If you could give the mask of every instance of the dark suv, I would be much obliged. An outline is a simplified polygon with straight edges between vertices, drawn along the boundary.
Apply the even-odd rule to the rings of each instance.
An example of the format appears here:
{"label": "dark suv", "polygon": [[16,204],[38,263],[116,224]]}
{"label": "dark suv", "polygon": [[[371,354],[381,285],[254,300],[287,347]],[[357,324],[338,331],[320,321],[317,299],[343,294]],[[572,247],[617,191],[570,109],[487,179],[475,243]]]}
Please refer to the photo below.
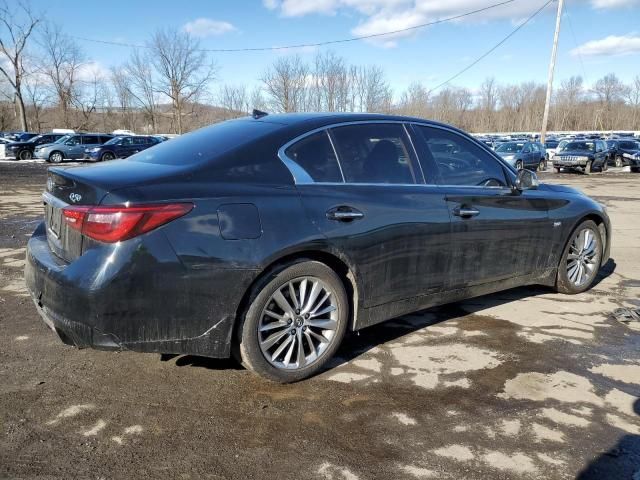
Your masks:
{"label": "dark suv", "polygon": [[627,156],[632,156],[640,151],[640,142],[633,140],[611,139],[613,140],[607,140],[608,154],[608,162],[613,164],[617,167],[621,167],[629,163]]}
{"label": "dark suv", "polygon": [[125,158],[138,152],[160,143],[159,139],[149,136],[118,136],[108,141],[100,146],[95,146],[90,148],[86,148],[84,152],[84,158],[94,161],[103,161],[112,160],[116,158]]}
{"label": "dark suv", "polygon": [[559,174],[561,168],[581,169],[585,174],[589,174],[595,169],[604,171],[608,169],[606,146],[604,141],[600,140],[579,140],[568,142],[559,147],[553,158],[553,166]]}
{"label": "dark suv", "polygon": [[26,141],[16,142],[7,144],[5,148],[5,155],[8,157],[12,157],[21,160],[28,160],[33,158],[35,148],[40,145],[52,143],[65,136],[65,134],[53,133],[48,133],[35,136]]}

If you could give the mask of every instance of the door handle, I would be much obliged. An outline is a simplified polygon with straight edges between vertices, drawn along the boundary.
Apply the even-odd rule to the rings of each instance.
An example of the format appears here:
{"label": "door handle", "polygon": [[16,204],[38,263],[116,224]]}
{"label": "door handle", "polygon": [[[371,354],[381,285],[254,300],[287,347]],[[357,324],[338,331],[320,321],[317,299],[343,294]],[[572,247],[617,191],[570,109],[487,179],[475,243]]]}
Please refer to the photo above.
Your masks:
{"label": "door handle", "polygon": [[458,206],[453,209],[453,215],[458,216],[464,218],[468,218],[473,217],[479,215],[480,211],[476,209],[462,206]]}
{"label": "door handle", "polygon": [[333,208],[326,212],[327,219],[338,221],[347,222],[354,220],[360,219],[364,217],[364,213],[352,207],[343,206]]}

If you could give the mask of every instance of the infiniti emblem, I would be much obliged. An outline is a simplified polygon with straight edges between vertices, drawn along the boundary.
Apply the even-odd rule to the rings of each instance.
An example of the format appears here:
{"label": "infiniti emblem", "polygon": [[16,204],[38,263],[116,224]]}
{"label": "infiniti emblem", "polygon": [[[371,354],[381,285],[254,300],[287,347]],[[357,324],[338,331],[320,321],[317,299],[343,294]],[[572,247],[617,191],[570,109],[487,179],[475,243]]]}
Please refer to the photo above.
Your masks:
{"label": "infiniti emblem", "polygon": [[79,202],[82,198],[83,197],[79,194],[75,193],[71,193],[70,195],[69,193],[69,198],[71,201],[71,202],[75,203]]}

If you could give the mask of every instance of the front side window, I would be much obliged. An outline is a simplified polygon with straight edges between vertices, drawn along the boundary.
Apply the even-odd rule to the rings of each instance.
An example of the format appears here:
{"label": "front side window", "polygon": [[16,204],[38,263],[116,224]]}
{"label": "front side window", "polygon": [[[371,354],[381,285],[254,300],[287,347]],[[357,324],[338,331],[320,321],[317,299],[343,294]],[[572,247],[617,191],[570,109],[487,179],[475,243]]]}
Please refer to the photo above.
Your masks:
{"label": "front side window", "polygon": [[81,137],[77,136],[73,136],[73,137],[68,138],[65,143],[66,145],[70,146],[74,146],[80,144],[81,140]]}
{"label": "front side window", "polygon": [[[425,155],[433,157],[425,160],[429,163],[436,163],[438,170],[441,184],[446,185],[502,187],[507,185],[503,168],[499,161],[494,158],[480,146],[459,134],[443,129],[424,126],[416,126],[422,136],[425,143]],[[513,143],[508,151],[517,148],[517,144]]]}
{"label": "front side window", "polygon": [[333,138],[344,177],[346,183],[415,184],[419,182],[419,176],[410,153],[409,144],[404,128],[401,124],[384,124],[368,123],[331,128],[330,132]]}
{"label": "front side window", "polygon": [[333,148],[329,139],[327,131],[322,131],[305,137],[285,150],[285,155],[307,172],[314,182],[342,182],[342,176],[340,170]]}

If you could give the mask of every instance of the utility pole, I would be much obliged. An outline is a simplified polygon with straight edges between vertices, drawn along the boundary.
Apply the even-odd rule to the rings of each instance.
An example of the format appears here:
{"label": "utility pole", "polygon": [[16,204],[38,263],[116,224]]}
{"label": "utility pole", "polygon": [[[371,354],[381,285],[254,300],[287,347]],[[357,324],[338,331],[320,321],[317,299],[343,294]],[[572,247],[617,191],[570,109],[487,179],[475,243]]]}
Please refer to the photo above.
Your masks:
{"label": "utility pole", "polygon": [[554,73],[558,42],[563,8],[564,0],[558,0],[558,7],[553,44],[548,76],[548,80],[542,126],[540,138],[540,142],[544,145],[546,134],[550,105]]}

